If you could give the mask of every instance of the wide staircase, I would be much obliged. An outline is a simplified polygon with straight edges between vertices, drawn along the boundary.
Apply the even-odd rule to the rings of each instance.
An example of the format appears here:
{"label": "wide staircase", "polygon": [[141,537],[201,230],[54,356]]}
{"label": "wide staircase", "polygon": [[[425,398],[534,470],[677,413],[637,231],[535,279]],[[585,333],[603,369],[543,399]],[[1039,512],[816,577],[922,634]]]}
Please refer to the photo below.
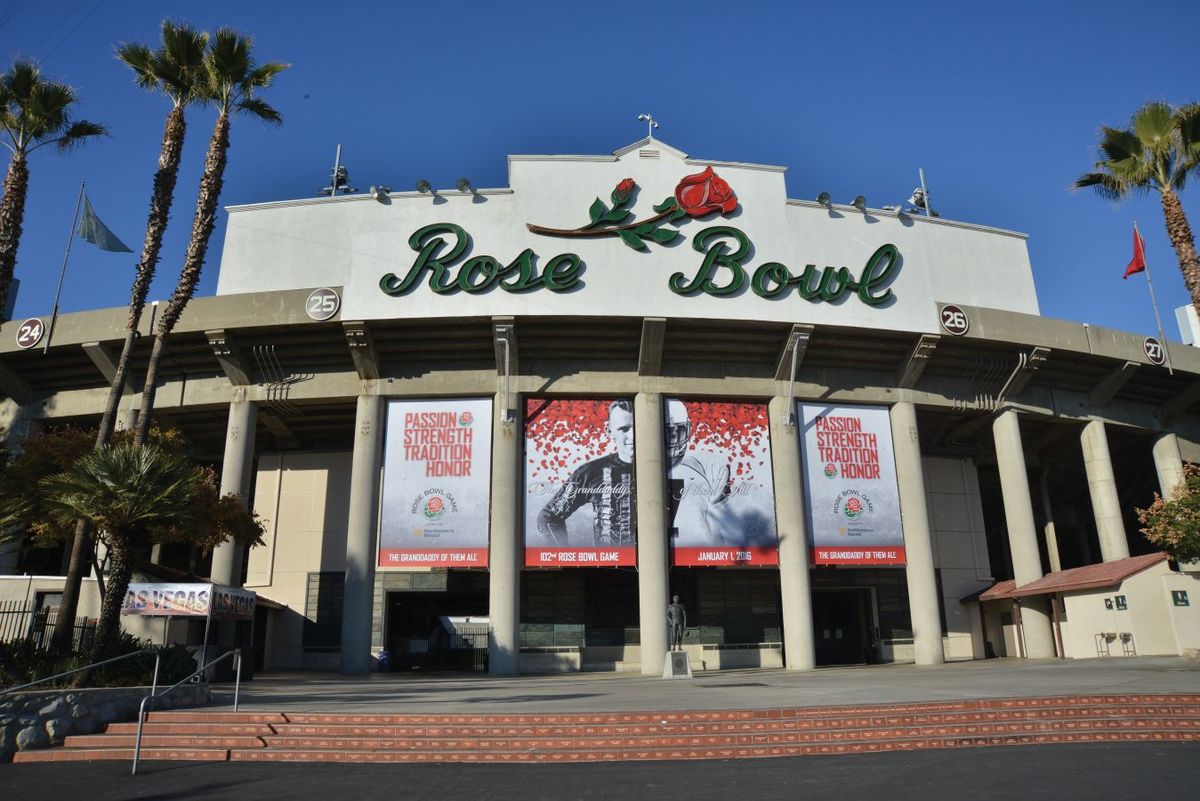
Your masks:
{"label": "wide staircase", "polygon": [[[147,760],[347,762],[443,762],[506,763],[708,759],[862,753],[924,749],[1062,743],[1200,740],[1200,695],[1124,694],[827,707],[646,712],[540,714],[349,714],[282,712],[171,711],[150,713],[144,728],[141,758]],[[68,737],[62,747],[17,753],[14,762],[115,759],[132,759],[136,724],[111,724],[104,734]]]}

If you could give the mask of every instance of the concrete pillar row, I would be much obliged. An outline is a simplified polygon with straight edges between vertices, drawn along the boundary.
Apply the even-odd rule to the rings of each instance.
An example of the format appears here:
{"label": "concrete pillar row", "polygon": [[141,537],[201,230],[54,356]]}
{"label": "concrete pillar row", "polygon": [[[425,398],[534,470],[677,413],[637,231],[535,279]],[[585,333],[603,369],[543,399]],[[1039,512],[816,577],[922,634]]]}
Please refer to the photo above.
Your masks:
{"label": "concrete pillar row", "polygon": [[1044,466],[1041,472],[1040,481],[1041,498],[1045,521],[1044,530],[1044,535],[1051,573],[1060,572],[1062,568],[1051,496],[1049,490],[1048,478],[1050,470],[1049,466]]}
{"label": "concrete pillar row", "polygon": [[[1017,413],[1011,409],[1000,413],[993,422],[993,434],[1014,577],[1018,588],[1043,576],[1026,467]],[[1022,616],[1026,655],[1031,658],[1051,658],[1056,656],[1048,603],[1042,595],[1023,599]]]}
{"label": "concrete pillar row", "polygon": [[942,664],[945,660],[933,552],[915,407],[911,402],[899,402],[890,407],[890,418],[898,484],[905,550],[907,586],[914,639],[915,662],[919,665]]}
{"label": "concrete pillar row", "polygon": [[658,393],[640,392],[634,398],[636,513],[641,671],[644,676],[661,675],[667,654],[668,638],[666,618],[669,590],[669,566],[666,498],[665,447],[662,396]]}
{"label": "concrete pillar row", "polygon": [[379,518],[385,400],[374,394],[363,394],[358,397],[353,443],[346,543],[346,565],[340,667],[341,674],[364,675],[370,673],[371,657],[370,653],[378,522]]}
{"label": "concrete pillar row", "polygon": [[1104,421],[1094,420],[1086,424],[1081,435],[1084,463],[1103,562],[1109,562],[1129,557],[1129,550],[1120,503],[1107,440]]}
{"label": "concrete pillar row", "polygon": [[522,436],[520,423],[505,423],[503,419],[506,400],[503,393],[497,393],[493,405],[491,488],[491,520],[489,566],[489,674],[499,676],[513,676],[519,674],[519,615],[520,579],[523,556],[522,526],[518,518],[520,507],[518,496],[522,472]]}
{"label": "concrete pillar row", "polygon": [[809,565],[809,553],[798,429],[785,423],[794,409],[790,407],[791,399],[785,396],[776,396],[770,401],[768,409],[772,462],[775,479],[775,501],[782,608],[785,668],[793,671],[810,670],[815,667],[815,643]]}
{"label": "concrete pillar row", "polygon": [[1168,501],[1177,499],[1184,478],[1183,461],[1180,450],[1177,436],[1173,433],[1162,433],[1156,439],[1153,446],[1153,457],[1160,487],[1160,494]]}
{"label": "concrete pillar row", "polygon": [[[38,433],[43,427],[42,421],[32,418],[33,406],[17,406],[14,401],[0,401],[0,429],[5,433],[5,445],[13,457],[20,452],[24,438]],[[0,575],[16,575],[20,561],[22,537],[15,538],[0,544]],[[70,548],[66,548],[62,569],[65,574]]]}
{"label": "concrete pillar row", "polygon": [[[256,436],[257,406],[246,399],[244,389],[236,389],[234,398],[230,403],[224,452],[220,481],[221,496],[232,493],[242,499],[243,505],[248,501]],[[216,548],[213,554],[210,575],[214,582],[229,586],[241,586],[242,546],[232,541],[227,541]]]}

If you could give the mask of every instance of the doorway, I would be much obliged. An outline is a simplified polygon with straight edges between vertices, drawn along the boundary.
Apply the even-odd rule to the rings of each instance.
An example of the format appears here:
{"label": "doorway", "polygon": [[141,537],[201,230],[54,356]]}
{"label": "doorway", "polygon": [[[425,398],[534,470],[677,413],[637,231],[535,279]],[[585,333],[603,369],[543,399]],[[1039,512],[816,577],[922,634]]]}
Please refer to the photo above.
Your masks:
{"label": "doorway", "polygon": [[402,671],[418,670],[487,672],[488,598],[486,592],[388,592],[387,597],[387,635],[385,640],[394,670]]}
{"label": "doorway", "polygon": [[820,666],[860,664],[874,661],[874,645],[871,633],[871,595],[869,589],[863,588],[814,590],[812,594],[816,664]]}

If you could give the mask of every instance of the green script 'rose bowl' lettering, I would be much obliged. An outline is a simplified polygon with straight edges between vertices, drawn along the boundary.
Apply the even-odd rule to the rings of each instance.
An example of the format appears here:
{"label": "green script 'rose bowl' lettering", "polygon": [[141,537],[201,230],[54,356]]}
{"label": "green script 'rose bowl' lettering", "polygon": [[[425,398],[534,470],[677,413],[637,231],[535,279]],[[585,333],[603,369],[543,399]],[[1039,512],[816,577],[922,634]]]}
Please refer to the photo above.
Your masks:
{"label": "green script 'rose bowl' lettering", "polygon": [[[900,253],[894,244],[883,244],[868,258],[857,277],[846,267],[808,265],[797,275],[780,262],[765,262],[749,273],[745,261],[752,248],[749,236],[732,226],[712,226],[699,231],[692,239],[692,248],[704,256],[698,270],[690,277],[679,271],[668,278],[668,287],[677,294],[687,296],[702,293],[718,297],[734,295],[742,290],[749,279],[750,289],[761,298],[778,299],[793,289],[803,300],[834,303],[853,292],[865,305],[878,306],[894,298],[889,285],[900,267]],[[508,292],[518,293],[545,288],[557,294],[582,286],[583,261],[574,253],[558,254],[549,260],[540,274],[536,265],[537,255],[528,247],[506,265],[490,255],[467,256],[471,238],[461,226],[445,222],[426,225],[413,233],[407,243],[418,255],[403,279],[390,272],[380,279],[380,289],[391,297],[409,294],[428,271],[428,287],[437,294],[481,293],[496,285]]]}

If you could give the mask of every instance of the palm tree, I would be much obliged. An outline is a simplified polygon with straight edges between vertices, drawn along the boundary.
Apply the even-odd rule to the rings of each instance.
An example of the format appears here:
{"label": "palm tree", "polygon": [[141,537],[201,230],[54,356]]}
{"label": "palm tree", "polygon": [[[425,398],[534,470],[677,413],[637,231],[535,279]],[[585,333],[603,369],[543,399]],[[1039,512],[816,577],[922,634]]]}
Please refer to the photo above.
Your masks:
{"label": "palm tree", "polygon": [[66,84],[43,79],[38,65],[29,61],[18,61],[0,75],[0,141],[12,154],[3,184],[4,194],[0,202],[0,308],[4,307],[13,276],[21,233],[29,179],[28,154],[48,145],[54,145],[61,151],[66,151],[90,138],[108,133],[104,127],[95,123],[72,119],[72,108],[76,100],[74,90]]}
{"label": "palm tree", "polygon": [[132,287],[125,340],[100,429],[98,445],[106,444],[110,438],[140,319],[159,258],[163,237],[167,226],[186,133],[185,109],[190,104],[204,101],[204,56],[209,36],[187,25],[163,21],[161,29],[161,45],[156,51],[143,44],[127,43],[117,47],[117,58],[132,69],[137,84],[145,89],[162,93],[171,101],[171,109],[167,115],[153,187],[142,252]]}
{"label": "palm tree", "polygon": [[1193,305],[1200,311],[1200,267],[1193,236],[1177,192],[1183,189],[1190,174],[1200,167],[1200,103],[1177,108],[1156,100],[1146,104],[1132,116],[1129,128],[1101,127],[1098,147],[1101,158],[1095,165],[1096,171],[1082,176],[1075,182],[1075,188],[1093,188],[1102,196],[1117,200],[1152,190],[1159,192],[1168,235],[1175,251]]}
{"label": "palm tree", "polygon": [[[158,261],[163,237],[168,221],[186,133],[185,110],[188,105],[203,100],[204,76],[203,62],[208,36],[187,25],[163,21],[161,28],[161,45],[155,50],[145,45],[129,43],[117,46],[117,58],[133,70],[136,83],[144,89],[161,92],[171,101],[171,110],[167,114],[150,204],[143,247],[132,287],[125,338],[96,440],[97,449],[110,442],[137,335],[138,326]],[[90,568],[92,550],[86,520],[80,520],[76,527],[58,620],[63,621],[56,631],[53,644],[63,650],[69,646],[82,577]]]}
{"label": "palm tree", "polygon": [[132,573],[135,553],[161,539],[163,533],[186,523],[202,473],[183,456],[154,446],[139,446],[123,443],[89,452],[67,471],[46,477],[40,483],[45,505],[52,516],[65,523],[85,518],[94,525],[109,554],[108,587],[101,605],[101,613],[93,646],[93,657],[99,659],[119,630],[120,611]]}
{"label": "palm tree", "polygon": [[190,238],[177,286],[159,320],[149,360],[135,436],[135,443],[145,443],[153,407],[158,366],[168,337],[195,291],[215,222],[227,159],[231,115],[243,113],[271,124],[280,125],[283,120],[277,110],[255,95],[258,91],[267,88],[288,65],[276,62],[256,65],[252,52],[252,39],[227,28],[221,28],[211,38],[204,58],[207,99],[217,107],[218,115],[210,138],[200,185]]}

